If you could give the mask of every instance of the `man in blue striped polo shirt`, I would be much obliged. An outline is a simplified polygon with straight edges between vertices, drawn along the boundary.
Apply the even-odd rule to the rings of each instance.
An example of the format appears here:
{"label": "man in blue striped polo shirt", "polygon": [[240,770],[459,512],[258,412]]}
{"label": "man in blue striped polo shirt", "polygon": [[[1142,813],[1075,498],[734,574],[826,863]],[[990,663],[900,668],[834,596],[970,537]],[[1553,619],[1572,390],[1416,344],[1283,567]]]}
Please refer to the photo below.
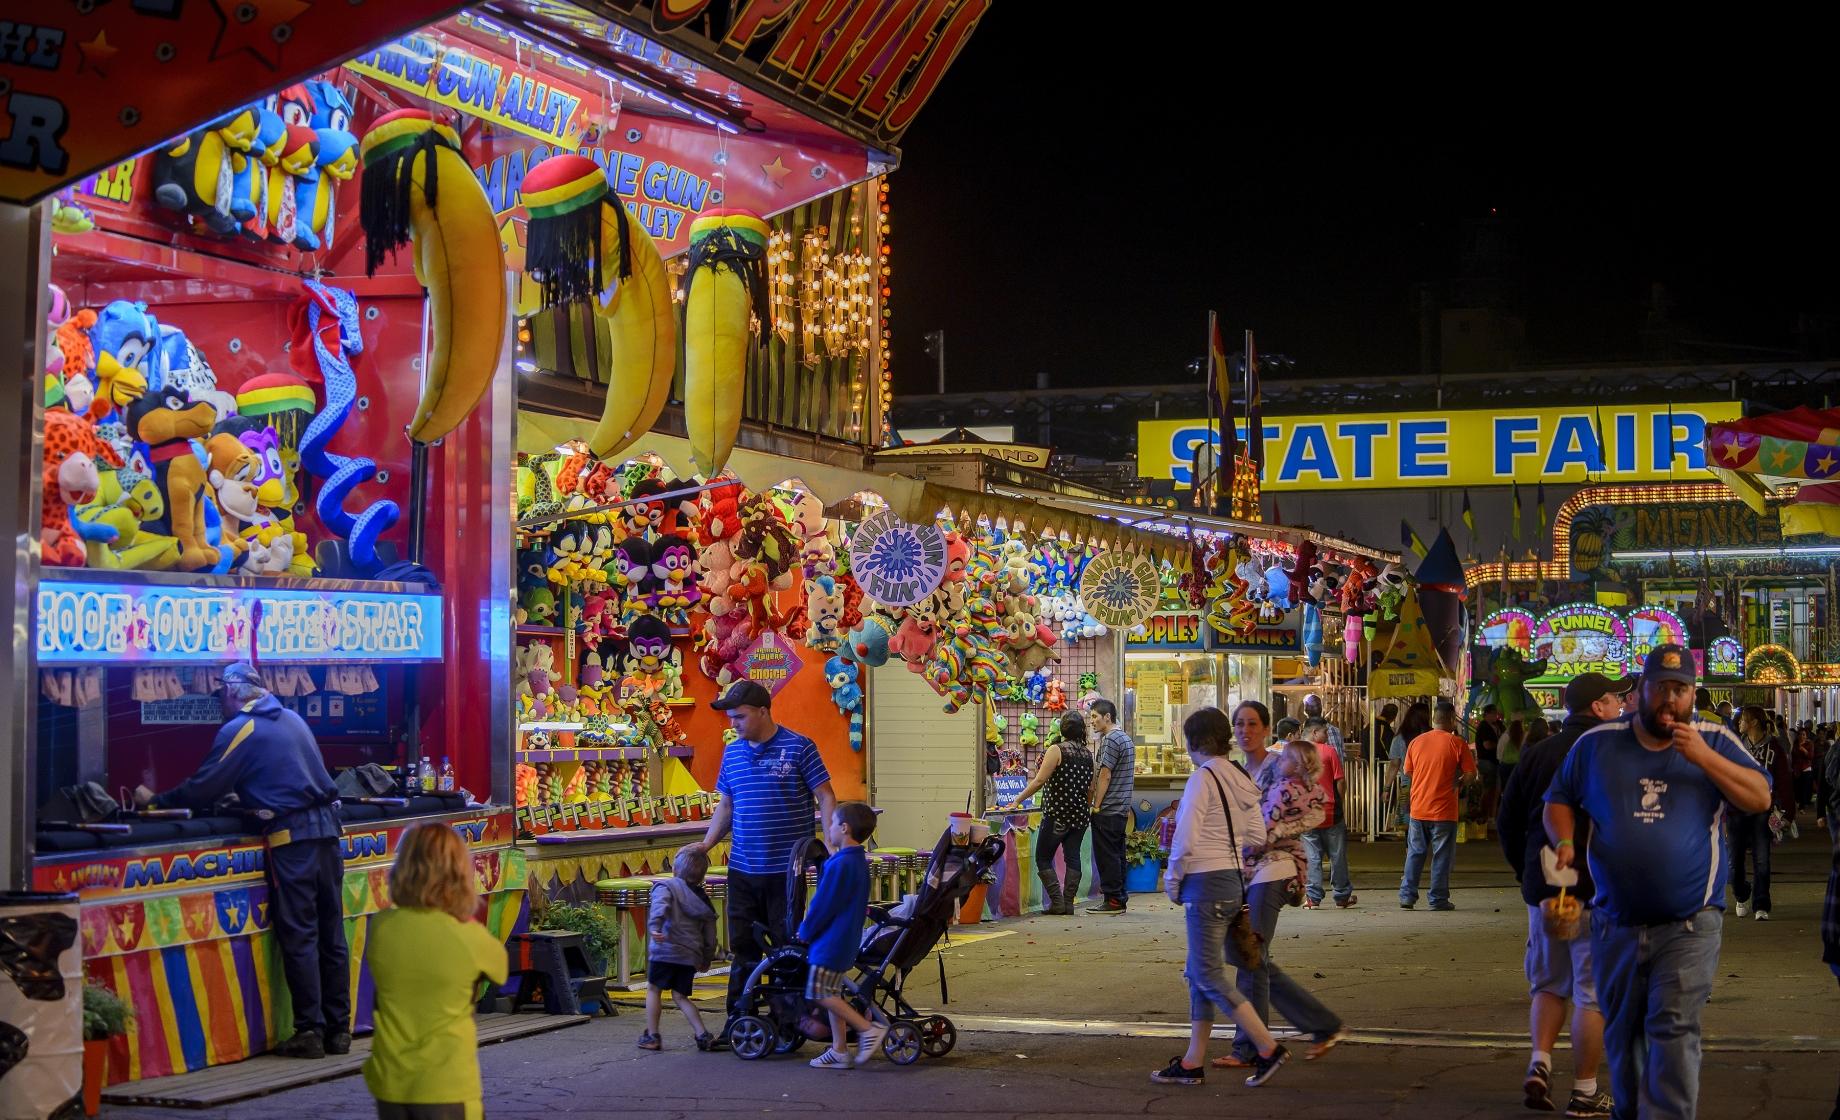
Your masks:
{"label": "man in blue striped polo shirt", "polygon": [[[704,839],[696,846],[707,851],[732,832],[727,884],[727,922],[732,955],[728,999],[729,1024],[740,1012],[738,1004],[748,977],[765,953],[753,932],[753,922],[762,922],[776,940],[786,939],[788,879],[795,847],[815,835],[817,819],[829,820],[837,804],[828,771],[813,740],[776,724],[771,713],[771,693],[757,681],[745,680],[734,684],[710,706],[726,714],[737,737],[725,750],[715,789],[721,796]],[[726,1025],[713,1048],[727,1049],[728,1029]]]}

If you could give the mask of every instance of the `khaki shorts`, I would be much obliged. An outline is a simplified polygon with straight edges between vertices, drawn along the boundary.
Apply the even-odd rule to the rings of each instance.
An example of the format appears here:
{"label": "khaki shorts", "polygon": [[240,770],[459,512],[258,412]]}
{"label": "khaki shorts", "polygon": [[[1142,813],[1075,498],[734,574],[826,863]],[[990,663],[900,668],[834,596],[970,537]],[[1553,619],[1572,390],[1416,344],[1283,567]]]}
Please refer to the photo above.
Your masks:
{"label": "khaki shorts", "polygon": [[1582,922],[1579,936],[1570,942],[1557,940],[1546,931],[1542,907],[1528,906],[1529,926],[1524,967],[1532,996],[1543,992],[1571,1002],[1577,1007],[1598,1011],[1597,994],[1593,969],[1588,915]]}

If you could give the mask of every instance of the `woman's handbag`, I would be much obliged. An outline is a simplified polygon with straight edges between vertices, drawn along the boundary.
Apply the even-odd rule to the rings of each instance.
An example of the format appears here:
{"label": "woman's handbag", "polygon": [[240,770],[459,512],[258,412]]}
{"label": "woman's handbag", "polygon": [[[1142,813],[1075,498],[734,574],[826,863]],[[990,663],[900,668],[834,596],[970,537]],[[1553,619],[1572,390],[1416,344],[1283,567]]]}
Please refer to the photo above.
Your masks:
{"label": "woman's handbag", "polygon": [[[1250,969],[1260,969],[1263,964],[1263,941],[1252,923],[1248,902],[1249,896],[1243,873],[1243,857],[1236,857],[1236,869],[1242,888],[1242,905],[1230,921],[1228,929],[1229,937],[1238,955],[1241,966]],[[1230,801],[1219,777],[1210,770],[1209,775],[1217,787],[1227,819],[1230,839],[1238,852],[1237,832],[1233,824]]]}

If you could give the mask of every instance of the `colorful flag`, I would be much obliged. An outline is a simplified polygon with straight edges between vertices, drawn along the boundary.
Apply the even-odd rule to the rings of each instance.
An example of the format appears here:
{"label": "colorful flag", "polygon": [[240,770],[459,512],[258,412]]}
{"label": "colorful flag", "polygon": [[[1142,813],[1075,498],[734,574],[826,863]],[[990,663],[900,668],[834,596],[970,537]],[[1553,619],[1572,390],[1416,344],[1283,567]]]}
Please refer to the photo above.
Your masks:
{"label": "colorful flag", "polygon": [[1217,315],[1210,311],[1208,316],[1209,336],[1209,384],[1214,398],[1215,412],[1221,423],[1221,449],[1219,506],[1229,507],[1234,488],[1237,459],[1239,453],[1230,368],[1219,330]]}
{"label": "colorful flag", "polygon": [[1461,519],[1472,539],[1472,543],[1476,529],[1470,494],[1466,488],[1464,496],[1461,515]]}
{"label": "colorful flag", "polygon": [[1402,518],[1401,525],[1401,541],[1402,549],[1410,552],[1421,560],[1427,555],[1427,547],[1406,520]]}
{"label": "colorful flag", "polygon": [[1245,332],[1245,359],[1247,414],[1247,439],[1248,455],[1256,466],[1263,468],[1262,398],[1254,338],[1251,329]]}
{"label": "colorful flag", "polygon": [[1518,487],[1518,480],[1511,485],[1511,500],[1512,504],[1511,517],[1511,536],[1517,544],[1522,540],[1522,520],[1521,499]]}

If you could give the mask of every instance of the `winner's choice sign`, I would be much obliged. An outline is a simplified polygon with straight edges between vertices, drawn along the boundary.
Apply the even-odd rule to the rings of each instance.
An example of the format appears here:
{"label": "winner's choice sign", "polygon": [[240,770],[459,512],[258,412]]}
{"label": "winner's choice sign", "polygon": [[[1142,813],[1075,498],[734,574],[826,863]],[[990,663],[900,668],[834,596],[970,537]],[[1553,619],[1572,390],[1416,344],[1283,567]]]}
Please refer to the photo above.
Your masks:
{"label": "winner's choice sign", "polygon": [[904,522],[890,510],[883,510],[862,521],[851,542],[851,573],[867,597],[887,607],[907,607],[921,602],[939,586],[947,564],[944,534],[934,525],[915,525]]}

